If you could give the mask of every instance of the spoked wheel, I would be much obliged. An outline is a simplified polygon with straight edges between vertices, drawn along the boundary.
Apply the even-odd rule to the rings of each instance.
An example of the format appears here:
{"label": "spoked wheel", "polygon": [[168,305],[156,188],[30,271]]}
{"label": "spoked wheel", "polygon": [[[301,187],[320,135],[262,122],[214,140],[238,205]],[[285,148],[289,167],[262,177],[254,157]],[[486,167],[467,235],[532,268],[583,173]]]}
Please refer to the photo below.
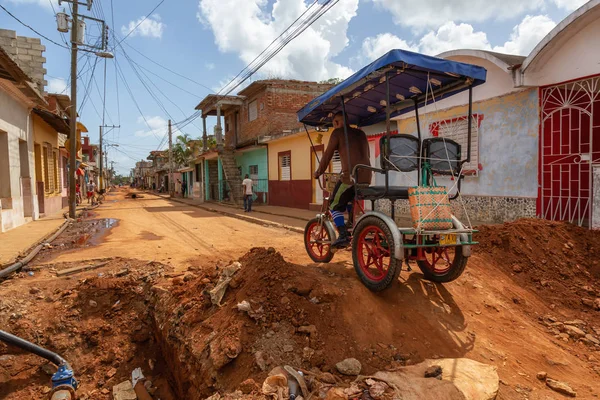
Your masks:
{"label": "spoked wheel", "polygon": [[304,233],[304,241],[306,250],[309,256],[314,262],[321,263],[328,263],[333,258],[333,254],[331,246],[332,241],[335,240],[335,233],[331,231],[327,224],[321,222],[318,218],[314,218],[307,223]]}
{"label": "spoked wheel", "polygon": [[401,266],[394,257],[394,242],[393,237],[388,227],[380,218],[374,217],[367,217],[360,221],[354,230],[352,247],[354,267],[363,284],[369,289],[376,292],[384,290],[388,287],[397,279],[401,269]]}
{"label": "spoked wheel", "polygon": [[426,255],[426,260],[416,261],[419,267],[423,273],[426,279],[434,282],[443,283],[450,282],[458,278],[464,270],[468,261],[468,257],[464,257],[460,246],[452,247],[436,247],[425,253]]}

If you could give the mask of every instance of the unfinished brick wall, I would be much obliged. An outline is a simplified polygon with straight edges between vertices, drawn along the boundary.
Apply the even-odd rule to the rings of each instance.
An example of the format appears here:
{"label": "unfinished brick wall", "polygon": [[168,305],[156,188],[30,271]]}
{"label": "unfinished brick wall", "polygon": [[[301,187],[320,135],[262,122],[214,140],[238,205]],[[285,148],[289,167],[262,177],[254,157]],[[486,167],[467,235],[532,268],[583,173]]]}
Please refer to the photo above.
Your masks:
{"label": "unfinished brick wall", "polygon": [[44,67],[46,60],[42,53],[47,49],[41,43],[41,39],[18,36],[15,31],[3,29],[0,29],[0,45],[13,59],[19,66],[31,79],[42,94],[47,83],[45,79],[46,70]]}
{"label": "unfinished brick wall", "polygon": [[[268,81],[266,88],[257,93],[251,95],[245,100],[240,113],[240,131],[238,137],[238,143],[242,143],[254,138],[265,135],[274,135],[290,129],[298,128],[302,126],[297,120],[296,112],[313,99],[329,89],[332,85],[297,81]],[[253,121],[249,121],[249,104],[256,100],[258,117]]]}

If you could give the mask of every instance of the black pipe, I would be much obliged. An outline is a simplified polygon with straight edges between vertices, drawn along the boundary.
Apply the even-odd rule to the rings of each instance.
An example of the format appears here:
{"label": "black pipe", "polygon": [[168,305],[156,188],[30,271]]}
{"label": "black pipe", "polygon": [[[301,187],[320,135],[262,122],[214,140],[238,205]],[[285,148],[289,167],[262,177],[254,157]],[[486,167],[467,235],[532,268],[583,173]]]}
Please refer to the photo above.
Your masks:
{"label": "black pipe", "polygon": [[8,344],[29,352],[45,359],[53,363],[58,366],[64,365],[68,366],[67,361],[57,354],[41,347],[9,333],[4,331],[0,330],[0,340]]}
{"label": "black pipe", "polygon": [[464,163],[469,163],[471,160],[471,148],[472,126],[472,86],[470,86],[469,89],[468,94],[469,92],[468,118],[467,122],[468,122],[468,135],[467,141],[468,139],[467,148],[467,158]]}

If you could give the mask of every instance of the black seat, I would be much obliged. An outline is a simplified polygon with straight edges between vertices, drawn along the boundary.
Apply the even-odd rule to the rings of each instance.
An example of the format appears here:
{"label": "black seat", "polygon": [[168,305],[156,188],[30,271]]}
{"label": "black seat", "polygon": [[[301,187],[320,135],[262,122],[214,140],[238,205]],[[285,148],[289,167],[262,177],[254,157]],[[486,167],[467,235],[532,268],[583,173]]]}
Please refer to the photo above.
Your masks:
{"label": "black seat", "polygon": [[381,198],[385,195],[386,199],[394,200],[403,199],[408,199],[408,191],[409,187],[401,186],[392,186],[388,187],[387,194],[385,186],[357,186],[357,194],[359,198],[366,200],[376,200]]}

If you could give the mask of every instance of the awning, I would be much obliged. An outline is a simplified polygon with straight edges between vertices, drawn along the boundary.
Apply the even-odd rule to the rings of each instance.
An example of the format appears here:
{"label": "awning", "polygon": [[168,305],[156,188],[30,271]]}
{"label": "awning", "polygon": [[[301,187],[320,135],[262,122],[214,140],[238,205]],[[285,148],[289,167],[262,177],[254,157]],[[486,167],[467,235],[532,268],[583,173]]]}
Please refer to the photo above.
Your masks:
{"label": "awning", "polygon": [[299,122],[314,126],[330,124],[333,114],[341,110],[341,98],[344,98],[346,111],[350,123],[360,126],[372,125],[386,120],[386,79],[389,79],[390,93],[390,105],[393,110],[391,118],[414,109],[415,99],[419,106],[432,101],[432,93],[437,101],[473,87],[485,83],[487,71],[483,67],[437,58],[403,50],[392,50],[309,103],[297,113]]}
{"label": "awning", "polygon": [[68,136],[70,132],[70,127],[69,129],[68,121],[55,114],[48,111],[37,108],[33,108],[33,112],[40,117],[49,125],[55,130],[60,133],[64,134]]}

